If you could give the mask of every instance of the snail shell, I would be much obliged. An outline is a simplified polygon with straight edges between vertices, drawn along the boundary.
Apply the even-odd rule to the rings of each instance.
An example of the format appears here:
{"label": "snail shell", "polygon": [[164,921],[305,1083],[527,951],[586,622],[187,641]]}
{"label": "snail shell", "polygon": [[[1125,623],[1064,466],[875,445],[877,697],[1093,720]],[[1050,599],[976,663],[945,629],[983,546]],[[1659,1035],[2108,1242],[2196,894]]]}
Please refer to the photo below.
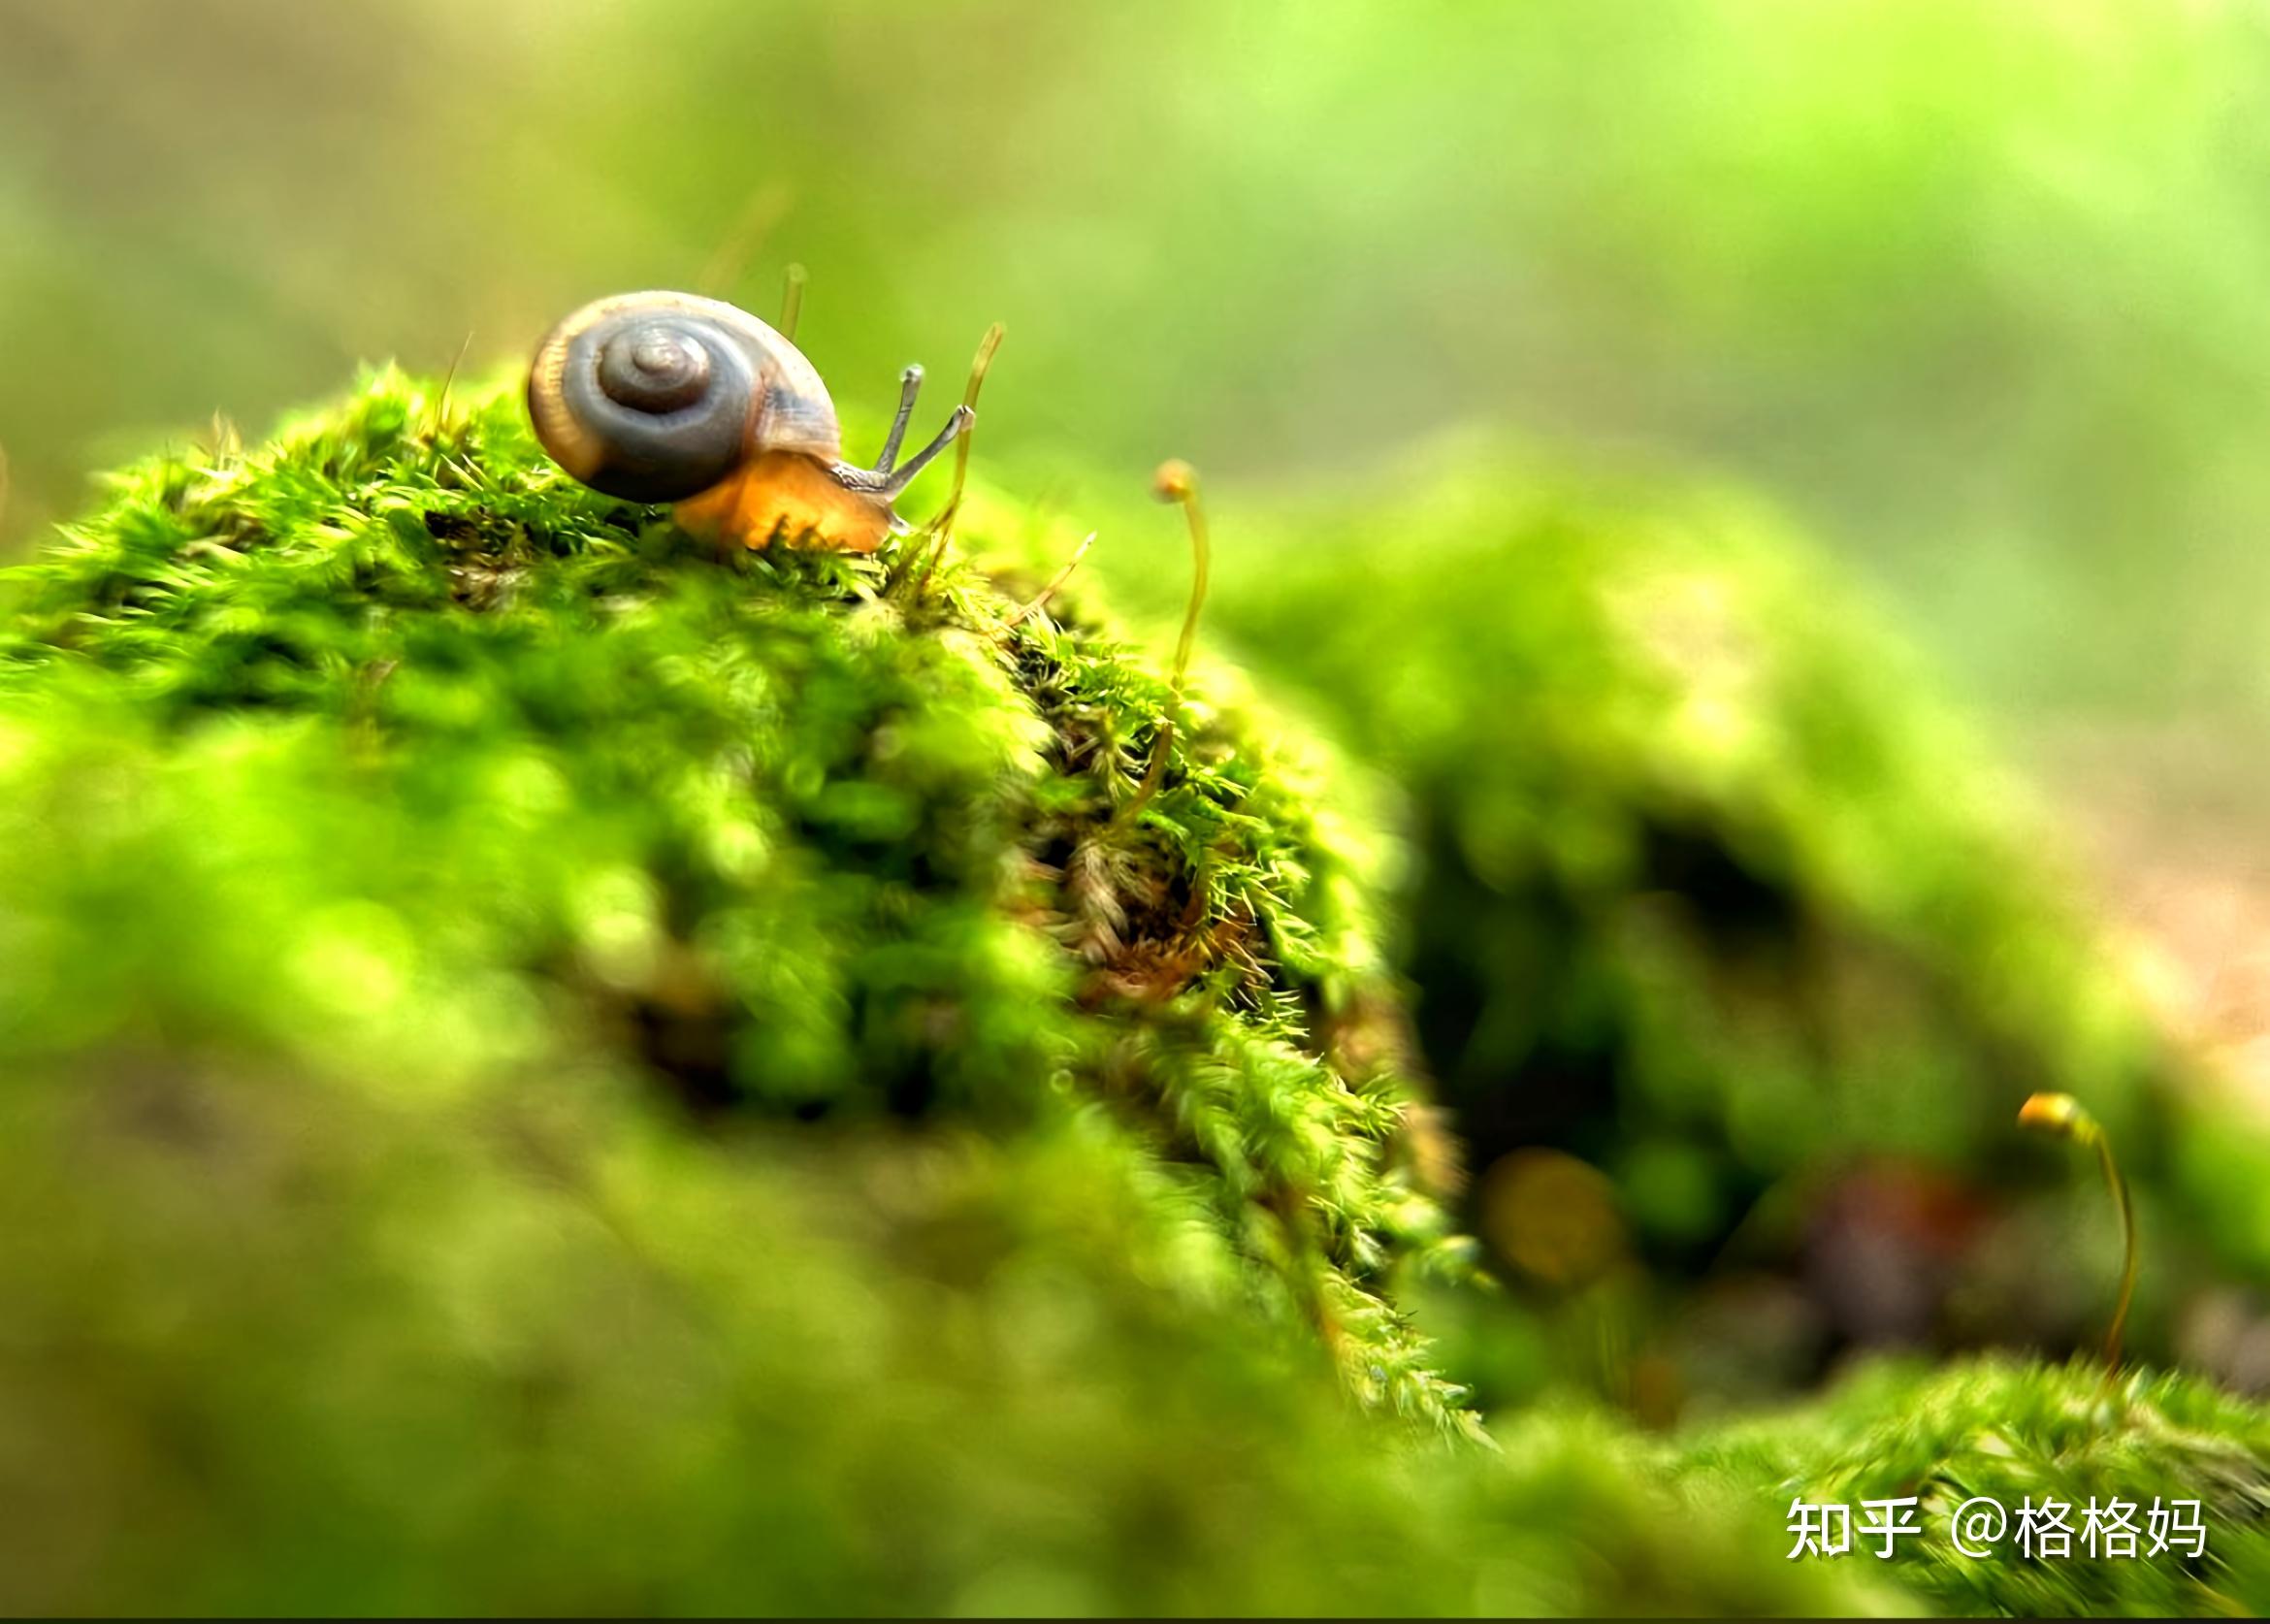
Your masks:
{"label": "snail shell", "polygon": [[680,502],[719,486],[766,453],[799,456],[828,467],[841,461],[840,432],[833,404],[813,366],[784,336],[755,316],[723,302],[681,293],[653,291],[603,298],[573,312],[549,332],[537,349],[527,389],[531,418],[547,451],[572,477],[606,494],[638,503]]}

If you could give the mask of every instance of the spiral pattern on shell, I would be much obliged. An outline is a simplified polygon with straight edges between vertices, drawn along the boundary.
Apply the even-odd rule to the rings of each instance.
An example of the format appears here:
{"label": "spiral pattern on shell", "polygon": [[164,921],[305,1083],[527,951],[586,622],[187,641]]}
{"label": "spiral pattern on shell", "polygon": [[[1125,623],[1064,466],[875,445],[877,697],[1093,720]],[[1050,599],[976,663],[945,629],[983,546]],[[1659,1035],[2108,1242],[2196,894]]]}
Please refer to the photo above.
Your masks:
{"label": "spiral pattern on shell", "polygon": [[547,451],[575,478],[606,494],[636,502],[677,502],[717,485],[752,453],[780,370],[774,351],[787,343],[778,334],[733,307],[689,295],[657,292],[620,296],[586,306],[559,324],[539,346],[528,384],[531,417]]}

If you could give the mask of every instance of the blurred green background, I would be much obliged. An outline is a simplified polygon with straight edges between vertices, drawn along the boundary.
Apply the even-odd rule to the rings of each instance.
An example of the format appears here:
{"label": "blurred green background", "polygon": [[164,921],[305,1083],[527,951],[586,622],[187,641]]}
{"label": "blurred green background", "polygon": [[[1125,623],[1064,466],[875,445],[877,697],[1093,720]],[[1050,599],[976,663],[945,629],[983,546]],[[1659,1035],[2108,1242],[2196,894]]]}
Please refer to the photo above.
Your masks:
{"label": "blurred green background", "polygon": [[[771,311],[787,259],[812,270],[803,340],[843,401],[878,409],[907,358],[952,377],[989,319],[1012,335],[989,393],[986,458],[1037,483],[1068,465],[1132,486],[1163,453],[1192,456],[1223,490],[1329,481],[1445,424],[1493,419],[1543,438],[1705,466],[1759,485],[1837,544],[1975,693],[2029,725],[2080,718],[2210,731],[2217,756],[2258,752],[2270,674],[2258,652],[2270,591],[2270,12],[2222,0],[1531,0],[1413,8],[1308,1],[1123,5],[550,1],[453,5],[0,1],[0,437],[13,473],[0,548],[85,503],[87,472],[222,411],[256,433],[283,406],[333,392],[366,359],[441,371],[470,333],[470,366],[511,363],[548,321],[587,296],[636,284],[698,285]],[[1120,568],[1175,539],[1114,537]]]}

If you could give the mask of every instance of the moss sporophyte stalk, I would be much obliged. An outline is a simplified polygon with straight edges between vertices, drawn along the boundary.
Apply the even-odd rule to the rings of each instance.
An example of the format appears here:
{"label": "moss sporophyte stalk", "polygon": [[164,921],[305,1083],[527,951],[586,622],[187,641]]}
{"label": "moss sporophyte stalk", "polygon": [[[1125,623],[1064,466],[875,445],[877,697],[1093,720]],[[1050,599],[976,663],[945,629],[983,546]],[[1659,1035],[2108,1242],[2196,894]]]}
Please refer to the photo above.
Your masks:
{"label": "moss sporophyte stalk", "polygon": [[2116,1205],[2123,1234],[2124,1259],[2116,1305],[2105,1337],[2104,1357],[2109,1377],[2120,1369],[2122,1336],[2131,1303],[2139,1266],[2135,1222],[2129,1187],[2113,1155],[2109,1136],[2078,1100],[2064,1093],[2033,1093],[2023,1103],[2019,1115],[2020,1124],[2037,1131],[2071,1140],[2095,1152],[2106,1186]]}

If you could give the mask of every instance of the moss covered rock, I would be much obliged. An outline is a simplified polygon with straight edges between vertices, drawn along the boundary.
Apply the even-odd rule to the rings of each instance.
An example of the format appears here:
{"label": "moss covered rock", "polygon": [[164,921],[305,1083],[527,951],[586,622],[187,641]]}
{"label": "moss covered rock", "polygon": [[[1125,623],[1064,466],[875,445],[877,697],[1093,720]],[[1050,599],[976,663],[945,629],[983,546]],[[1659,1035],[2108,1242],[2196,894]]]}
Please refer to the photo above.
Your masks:
{"label": "moss covered rock", "polygon": [[[1176,734],[1154,796],[1136,796],[1171,695],[1097,627],[1024,616],[971,568],[912,584],[881,560],[789,552],[718,558],[665,523],[572,485],[536,452],[508,398],[456,414],[385,377],[337,415],[291,430],[274,448],[147,466],[62,547],[7,579],[13,611],[0,680],[15,725],[16,913],[63,936],[38,957],[53,973],[124,925],[106,970],[30,988],[29,1033],[62,1021],[78,1042],[125,1021],[197,1022],[233,1005],[320,1056],[365,1023],[418,1046],[395,1057],[404,1088],[443,1089],[549,1010],[570,1009],[587,1045],[664,1078],[688,1106],[814,1121],[939,1116],[1004,1126],[1069,1110],[1099,1110],[1209,1209],[1221,1239],[1256,1264],[1254,1289],[1326,1333],[1358,1389],[1409,1413],[1453,1414],[1379,1288],[1396,1254],[1435,1247],[1443,1226],[1397,1148],[1410,1097],[1394,1064],[1393,1001],[1371,940],[1362,833],[1319,801],[1316,760],[1219,701]],[[111,894],[56,894],[78,870]]]}
{"label": "moss covered rock", "polygon": [[1017,613],[991,577],[957,561],[920,590],[890,559],[704,553],[663,519],[572,486],[539,458],[508,392],[458,406],[391,374],[260,448],[220,447],[130,470],[99,511],[0,585],[0,1592],[11,1610],[1315,1610],[1626,1606],[1721,1611],[1832,1607],[1865,1597],[1843,1579],[1784,1570],[1747,1509],[1690,1519],[1579,1430],[1495,1453],[1395,1302],[1401,1273],[1458,1258],[1421,1174],[1392,987],[1374,945],[1375,846],[1321,749],[1254,715],[1224,669],[1195,683],[1153,796],[1137,795],[1173,696],[1093,618]]}

